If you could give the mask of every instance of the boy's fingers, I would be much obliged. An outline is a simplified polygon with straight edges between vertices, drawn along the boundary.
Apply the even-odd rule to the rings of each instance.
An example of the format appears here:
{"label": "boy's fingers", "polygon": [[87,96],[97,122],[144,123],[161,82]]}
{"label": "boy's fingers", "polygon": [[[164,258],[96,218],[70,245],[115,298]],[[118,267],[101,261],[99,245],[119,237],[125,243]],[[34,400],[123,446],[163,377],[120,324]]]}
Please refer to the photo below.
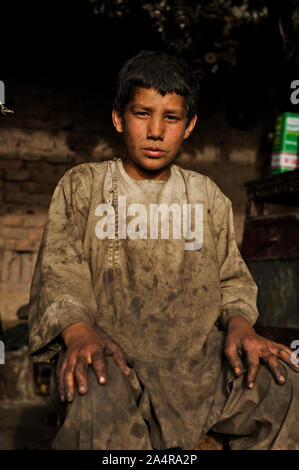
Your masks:
{"label": "boy's fingers", "polygon": [[246,359],[248,367],[247,379],[248,387],[251,388],[254,386],[259,365],[259,355],[254,351],[248,351],[247,349],[246,354]]}
{"label": "boy's fingers", "polygon": [[107,379],[106,368],[106,366],[103,353],[100,349],[92,354],[91,359],[92,360],[91,364],[95,372],[98,381],[102,384],[106,383]]}
{"label": "boy's fingers", "polygon": [[126,375],[130,375],[130,370],[127,363],[123,353],[120,347],[115,344],[109,344],[108,348],[113,352],[112,353],[114,359],[116,363],[126,374]]}
{"label": "boy's fingers", "polygon": [[58,376],[58,388],[61,400],[64,401],[65,398],[64,393],[64,389],[63,378],[65,367],[66,369],[67,362],[63,362]]}
{"label": "boy's fingers", "polygon": [[75,375],[76,381],[78,388],[80,394],[85,393],[88,391],[88,364],[87,360],[83,358],[79,358],[76,365],[75,371]]}
{"label": "boy's fingers", "polygon": [[273,375],[276,381],[280,384],[286,383],[285,382],[285,380],[282,369],[276,356],[271,353],[269,353],[263,356],[262,357],[263,361],[266,363]]}
{"label": "boy's fingers", "polygon": [[299,361],[293,354],[294,352],[286,346],[282,345],[279,345],[278,349],[277,356],[287,364],[294,370],[298,372],[299,370]]}
{"label": "boy's fingers", "polygon": [[243,364],[241,358],[241,354],[237,346],[230,346],[226,348],[225,349],[225,354],[230,364],[234,371],[237,376],[241,374],[243,371]]}
{"label": "boy's fingers", "polygon": [[63,376],[63,387],[65,399],[68,401],[72,401],[74,396],[74,390],[75,386],[74,381],[74,376],[75,366],[76,362],[73,361],[68,363],[64,371]]}
{"label": "boy's fingers", "polygon": [[109,346],[106,346],[104,350],[104,356],[113,356],[113,353]]}

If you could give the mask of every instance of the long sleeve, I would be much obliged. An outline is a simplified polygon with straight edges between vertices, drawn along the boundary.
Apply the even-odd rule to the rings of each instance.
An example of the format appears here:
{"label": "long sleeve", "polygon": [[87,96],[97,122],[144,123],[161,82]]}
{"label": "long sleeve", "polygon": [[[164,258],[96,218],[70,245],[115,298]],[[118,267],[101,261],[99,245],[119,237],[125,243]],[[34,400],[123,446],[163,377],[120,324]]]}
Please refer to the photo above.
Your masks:
{"label": "long sleeve", "polygon": [[230,200],[217,188],[213,206],[213,216],[215,232],[217,255],[218,259],[222,299],[221,314],[218,320],[218,324],[221,329],[226,329],[228,320],[234,315],[238,314],[247,320],[252,327],[259,316],[256,304],[257,296],[257,287],[239,251],[235,238],[232,205]]}
{"label": "long sleeve", "polygon": [[65,174],[58,184],[53,195],[40,245],[32,281],[29,306],[29,350],[34,362],[40,362],[49,360],[62,348],[63,344],[60,334],[65,328],[74,323],[81,322],[86,322],[93,325],[97,308],[90,270],[83,248],[83,239],[88,209],[88,195],[79,175],[72,169]]}

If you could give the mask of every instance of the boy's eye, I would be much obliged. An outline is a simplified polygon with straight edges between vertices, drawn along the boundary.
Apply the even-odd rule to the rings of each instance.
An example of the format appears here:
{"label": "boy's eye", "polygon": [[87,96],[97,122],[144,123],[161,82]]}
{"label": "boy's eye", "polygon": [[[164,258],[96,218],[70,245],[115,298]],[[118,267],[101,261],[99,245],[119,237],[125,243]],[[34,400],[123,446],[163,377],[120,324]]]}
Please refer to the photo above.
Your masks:
{"label": "boy's eye", "polygon": [[175,121],[180,120],[175,116],[171,115],[167,115],[166,118],[172,121]]}
{"label": "boy's eye", "polygon": [[145,116],[149,114],[146,112],[135,112],[134,114],[138,116]]}

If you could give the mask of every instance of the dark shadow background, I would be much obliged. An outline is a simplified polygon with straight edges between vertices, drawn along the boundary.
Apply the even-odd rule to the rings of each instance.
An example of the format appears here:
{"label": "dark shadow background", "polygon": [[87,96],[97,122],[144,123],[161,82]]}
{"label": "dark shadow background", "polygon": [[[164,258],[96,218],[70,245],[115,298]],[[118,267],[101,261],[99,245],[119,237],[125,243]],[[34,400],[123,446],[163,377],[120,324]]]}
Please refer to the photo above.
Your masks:
{"label": "dark shadow background", "polygon": [[[169,44],[164,43],[153,27],[153,22],[147,13],[136,7],[136,1],[132,1],[132,15],[124,15],[124,20],[94,14],[89,0],[35,2],[30,0],[25,2],[6,2],[1,7],[1,55],[0,68],[1,78],[6,84],[6,94],[9,101],[9,85],[14,82],[49,83],[50,87],[64,88],[104,90],[108,102],[112,100],[118,71],[125,60],[142,49],[158,49],[171,52]],[[295,110],[289,99],[290,82],[298,76],[299,53],[289,61],[288,55],[294,44],[299,42],[298,33],[294,32],[291,20],[295,2],[286,0],[282,2],[269,2],[269,21],[263,22],[258,26],[244,25],[237,34],[238,48],[238,62],[233,68],[222,67],[214,74],[207,72],[202,82],[202,93],[199,112],[201,118],[209,117],[223,99],[227,102],[232,122],[237,119],[232,114],[241,96],[245,107],[251,108],[246,120],[256,120],[260,112],[265,108],[273,106],[279,111]],[[210,50],[213,37],[217,38],[220,28],[218,21],[194,26],[192,32],[193,43],[190,49],[182,52],[182,57],[194,67],[197,58]],[[285,45],[280,30],[279,20],[282,24],[287,38]],[[207,1],[198,2],[190,0],[186,4],[193,5],[210,3]],[[247,2],[237,1],[232,4],[241,5]]]}

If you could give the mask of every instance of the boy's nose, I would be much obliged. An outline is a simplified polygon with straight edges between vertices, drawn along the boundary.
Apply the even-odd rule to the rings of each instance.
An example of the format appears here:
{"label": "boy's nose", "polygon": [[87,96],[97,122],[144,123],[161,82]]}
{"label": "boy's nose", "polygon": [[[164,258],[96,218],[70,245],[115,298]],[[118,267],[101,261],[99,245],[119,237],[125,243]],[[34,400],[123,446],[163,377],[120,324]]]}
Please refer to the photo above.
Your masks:
{"label": "boy's nose", "polygon": [[149,123],[147,131],[147,137],[149,138],[163,140],[164,136],[164,125],[162,121],[161,120],[153,119],[154,120],[150,120]]}

